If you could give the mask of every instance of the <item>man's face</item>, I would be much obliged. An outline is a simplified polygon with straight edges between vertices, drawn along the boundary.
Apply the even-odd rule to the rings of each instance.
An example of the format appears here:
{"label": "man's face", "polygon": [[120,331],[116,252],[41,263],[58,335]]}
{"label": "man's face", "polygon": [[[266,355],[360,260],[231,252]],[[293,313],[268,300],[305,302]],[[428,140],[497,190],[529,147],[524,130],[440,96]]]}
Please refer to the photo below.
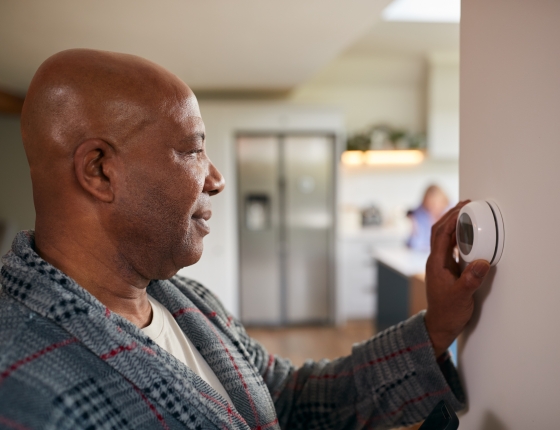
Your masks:
{"label": "man's face", "polygon": [[122,170],[124,174],[116,193],[115,208],[112,219],[117,220],[112,237],[119,237],[118,250],[124,261],[143,276],[149,279],[165,279],[171,277],[181,268],[196,263],[201,257],[203,246],[203,237],[209,233],[208,220],[211,215],[210,196],[219,193],[224,187],[223,178],[207,157],[205,149],[205,130],[196,99],[185,85],[181,94],[172,94],[158,110],[153,122],[146,126],[122,154]]}

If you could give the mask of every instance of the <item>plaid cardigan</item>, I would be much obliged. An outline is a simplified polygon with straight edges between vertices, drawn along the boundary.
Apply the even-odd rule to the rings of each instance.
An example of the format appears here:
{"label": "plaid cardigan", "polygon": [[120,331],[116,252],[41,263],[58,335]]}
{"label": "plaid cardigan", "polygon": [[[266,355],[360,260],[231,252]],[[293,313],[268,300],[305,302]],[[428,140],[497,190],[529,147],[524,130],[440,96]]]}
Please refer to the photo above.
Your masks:
{"label": "plaid cardigan", "polygon": [[165,281],[151,281],[147,291],[168,309],[214,371],[232,399],[232,405],[192,371],[162,349],[128,320],[112,312],[73,280],[38,256],[34,250],[33,231],[17,234],[11,251],[4,256],[0,282],[3,287],[0,293],[0,429],[253,429],[341,429],[386,428],[414,423],[424,418],[438,401],[444,397],[456,410],[463,406],[464,397],[455,369],[448,359],[438,365],[421,314],[354,346],[350,356],[328,361],[308,362],[296,370],[289,360],[268,354],[262,346],[248,336],[241,324],[226,311],[215,296],[197,282],[177,276]]}

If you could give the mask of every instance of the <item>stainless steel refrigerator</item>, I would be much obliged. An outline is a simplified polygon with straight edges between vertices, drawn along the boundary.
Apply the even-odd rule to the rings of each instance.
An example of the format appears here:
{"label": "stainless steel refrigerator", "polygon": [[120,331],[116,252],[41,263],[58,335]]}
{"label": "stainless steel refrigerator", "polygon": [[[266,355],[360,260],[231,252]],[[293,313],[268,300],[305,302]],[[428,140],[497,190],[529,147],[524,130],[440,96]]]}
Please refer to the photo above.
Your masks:
{"label": "stainless steel refrigerator", "polygon": [[335,234],[335,137],[331,135],[265,135],[246,134],[237,136],[237,152],[240,261],[240,310],[242,322],[251,325],[278,325],[312,323],[327,323],[333,320]]}

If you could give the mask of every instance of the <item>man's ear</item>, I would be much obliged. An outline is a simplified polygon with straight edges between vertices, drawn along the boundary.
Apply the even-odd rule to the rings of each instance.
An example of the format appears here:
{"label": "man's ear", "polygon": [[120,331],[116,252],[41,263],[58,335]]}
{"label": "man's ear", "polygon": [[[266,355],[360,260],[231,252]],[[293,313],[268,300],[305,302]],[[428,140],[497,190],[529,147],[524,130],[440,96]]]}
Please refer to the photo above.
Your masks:
{"label": "man's ear", "polygon": [[115,165],[115,152],[112,146],[103,140],[97,139],[89,139],[81,143],[76,149],[74,155],[74,167],[77,180],[84,190],[97,199],[107,203],[114,201],[114,182],[116,178]]}

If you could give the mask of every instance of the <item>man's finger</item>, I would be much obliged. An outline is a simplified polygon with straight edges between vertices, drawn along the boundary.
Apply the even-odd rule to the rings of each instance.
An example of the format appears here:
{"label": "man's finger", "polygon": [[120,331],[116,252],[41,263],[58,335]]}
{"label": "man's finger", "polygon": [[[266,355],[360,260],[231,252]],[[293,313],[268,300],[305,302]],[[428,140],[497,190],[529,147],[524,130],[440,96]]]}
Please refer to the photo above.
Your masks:
{"label": "man's finger", "polygon": [[461,209],[471,201],[469,200],[463,200],[465,201],[461,201],[458,203],[452,208],[447,211],[440,219],[436,224],[441,223],[445,223],[446,219],[450,217],[455,211],[459,211]]}
{"label": "man's finger", "polygon": [[490,269],[490,264],[485,260],[476,260],[468,265],[463,272],[460,277],[458,281],[461,289],[471,294],[475,292],[480,286],[484,280],[488,273]]}
{"label": "man's finger", "polygon": [[440,220],[435,223],[432,228],[431,243],[431,248],[433,251],[434,247],[435,233],[440,230],[441,226],[447,225],[449,218],[456,218],[459,212],[462,208],[464,206],[470,202],[470,200],[460,202],[454,207],[444,214],[440,219]]}
{"label": "man's finger", "polygon": [[444,222],[435,224],[432,230],[431,253],[433,260],[437,262],[440,265],[444,267],[453,251],[455,244],[453,237],[455,234],[456,224],[459,212],[461,208],[460,207],[456,207],[448,212]]}

